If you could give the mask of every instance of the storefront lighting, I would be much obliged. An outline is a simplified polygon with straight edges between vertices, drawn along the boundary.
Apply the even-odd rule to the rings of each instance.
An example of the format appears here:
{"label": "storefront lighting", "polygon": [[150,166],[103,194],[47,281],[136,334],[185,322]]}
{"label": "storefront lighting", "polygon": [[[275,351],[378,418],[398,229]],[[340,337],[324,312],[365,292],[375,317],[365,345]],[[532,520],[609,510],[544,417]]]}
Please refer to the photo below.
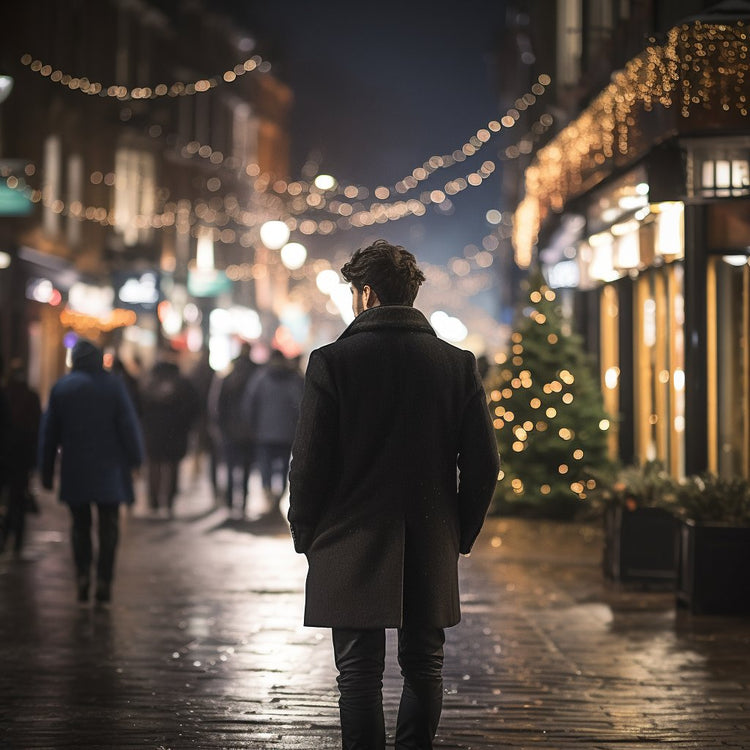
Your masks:
{"label": "storefront lighting", "polygon": [[[637,230],[632,231],[619,237],[616,244],[616,267],[620,269],[636,269],[640,264],[640,255],[639,238]],[[637,228],[637,222],[634,223]]]}
{"label": "storefront lighting", "polygon": [[648,201],[647,196],[641,195],[627,195],[629,196],[624,196],[618,200],[618,206],[624,211],[629,211],[637,209],[647,205]]}
{"label": "storefront lighting", "polygon": [[650,207],[647,205],[640,209],[634,214],[634,218],[638,221],[643,221],[651,212]]}
{"label": "storefront lighting", "polygon": [[732,266],[739,267],[744,266],[748,261],[748,256],[744,255],[725,255],[721,257],[723,261]]}
{"label": "storefront lighting", "polygon": [[649,187],[648,183],[642,182],[637,184],[635,189],[637,194],[640,196],[647,196],[649,192]]}
{"label": "storefront lighting", "polygon": [[588,270],[588,274],[591,278],[606,282],[616,280],[620,274],[615,270],[613,262],[613,237],[608,233],[602,233],[599,237],[605,234],[608,239],[606,242],[600,241],[592,247],[592,258]]}
{"label": "storefront lighting", "polygon": [[701,167],[701,189],[708,194],[714,193],[720,196],[732,195],[732,190],[746,190],[750,184],[750,166],[747,160],[739,159],[704,160]]}
{"label": "storefront lighting", "polygon": [[261,225],[260,232],[260,238],[264,246],[272,250],[278,250],[284,246],[289,240],[290,232],[289,228],[283,221],[275,220],[270,220]]}
{"label": "storefront lighting", "polygon": [[658,255],[680,257],[684,257],[684,233],[683,226],[684,206],[683,202],[664,202],[650,206],[651,210],[658,214],[657,222],[656,251]]}
{"label": "storefront lighting", "polygon": [[196,259],[196,269],[199,271],[214,270],[214,243],[212,230],[202,231],[197,240]]}
{"label": "storefront lighting", "polygon": [[683,391],[685,387],[685,371],[679,368],[673,372],[673,384],[676,391]]}
{"label": "storefront lighting", "polygon": [[611,246],[612,242],[612,237],[609,232],[601,232],[601,233],[593,235],[589,238],[588,242],[591,247],[594,248],[601,246]]}
{"label": "storefront lighting", "polygon": [[612,235],[619,237],[636,232],[637,232],[639,226],[637,221],[633,220],[628,221],[613,225],[610,230]]}
{"label": "storefront lighting", "polygon": [[608,389],[613,390],[617,388],[619,380],[620,370],[617,366],[612,366],[605,371],[604,378],[605,385]]}
{"label": "storefront lighting", "polygon": [[4,269],[9,267],[11,263],[11,256],[7,253],[3,251],[0,251],[0,269]]}

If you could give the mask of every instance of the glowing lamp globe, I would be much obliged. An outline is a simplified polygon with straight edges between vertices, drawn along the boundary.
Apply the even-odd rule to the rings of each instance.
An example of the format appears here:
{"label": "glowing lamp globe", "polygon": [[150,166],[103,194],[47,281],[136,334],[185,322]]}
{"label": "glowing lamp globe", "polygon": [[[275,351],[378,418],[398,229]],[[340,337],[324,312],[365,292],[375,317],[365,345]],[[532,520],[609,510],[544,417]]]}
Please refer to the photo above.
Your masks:
{"label": "glowing lamp globe", "polygon": [[336,287],[341,282],[337,272],[331,269],[326,269],[318,272],[316,279],[316,284],[319,290],[324,294],[330,294]]}
{"label": "glowing lamp globe", "polygon": [[286,224],[282,221],[276,220],[271,220],[264,223],[260,229],[260,239],[266,247],[272,250],[277,250],[283,247],[288,241],[290,235],[290,231]]}
{"label": "glowing lamp globe", "polygon": [[300,243],[295,242],[291,242],[284,245],[281,249],[280,253],[282,262],[287,269],[294,270],[301,268],[304,264],[307,256],[307,252],[305,246]]}

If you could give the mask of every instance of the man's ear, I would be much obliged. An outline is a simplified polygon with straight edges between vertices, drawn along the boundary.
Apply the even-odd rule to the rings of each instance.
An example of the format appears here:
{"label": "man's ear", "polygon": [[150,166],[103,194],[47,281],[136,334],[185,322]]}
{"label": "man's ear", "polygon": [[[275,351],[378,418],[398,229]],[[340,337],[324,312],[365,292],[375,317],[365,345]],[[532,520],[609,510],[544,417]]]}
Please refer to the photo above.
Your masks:
{"label": "man's ear", "polygon": [[363,308],[367,309],[379,306],[380,302],[374,290],[368,285],[364,285],[362,293],[362,298]]}

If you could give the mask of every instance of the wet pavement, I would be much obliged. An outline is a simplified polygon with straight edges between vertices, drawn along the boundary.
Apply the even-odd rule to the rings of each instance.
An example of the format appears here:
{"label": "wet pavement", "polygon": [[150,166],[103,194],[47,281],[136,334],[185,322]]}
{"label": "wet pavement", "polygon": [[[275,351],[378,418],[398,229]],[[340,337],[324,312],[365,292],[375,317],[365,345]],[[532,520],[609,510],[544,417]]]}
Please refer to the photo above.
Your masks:
{"label": "wet pavement", "polygon": [[[204,479],[184,474],[173,520],[150,517],[140,501],[124,522],[112,605],[107,609],[79,606],[75,600],[65,508],[41,493],[42,515],[30,518],[25,560],[0,557],[0,749],[113,748],[235,748],[325,750],[340,747],[334,671],[328,631],[301,627],[305,560],[294,553],[284,520],[239,520],[216,508]],[[676,608],[671,592],[632,589],[604,581],[601,571],[602,534],[597,526],[490,519],[471,557],[462,561],[463,623],[447,631],[444,710],[436,745],[443,748],[567,748],[588,749],[659,748],[682,749],[750,748],[750,618],[698,617]],[[392,731],[400,690],[391,632],[384,692],[386,719]],[[263,510],[255,476],[249,511],[254,517]]]}

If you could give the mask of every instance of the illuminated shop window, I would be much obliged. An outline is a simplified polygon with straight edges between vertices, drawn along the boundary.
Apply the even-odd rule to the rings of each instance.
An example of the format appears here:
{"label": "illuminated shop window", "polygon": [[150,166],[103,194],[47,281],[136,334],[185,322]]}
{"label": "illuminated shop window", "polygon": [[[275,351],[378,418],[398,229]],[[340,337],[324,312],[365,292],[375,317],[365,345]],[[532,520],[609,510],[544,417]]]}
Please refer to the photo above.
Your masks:
{"label": "illuminated shop window", "polygon": [[748,394],[750,394],[750,353],[748,349],[748,338],[750,334],[750,269],[743,255],[712,256],[709,260],[708,286],[708,383],[709,395],[708,412],[709,428],[708,432],[709,468],[724,477],[741,476],[750,477],[750,434]]}
{"label": "illuminated shop window", "polygon": [[[620,378],[619,331],[618,323],[619,313],[619,302],[617,290],[614,286],[609,284],[602,287],[600,303],[600,350],[601,376],[603,387],[603,398],[605,410],[609,415],[616,417],[620,411]],[[619,447],[618,429],[619,421],[614,418],[611,428],[608,432],[608,447],[609,455],[613,460],[617,458]]]}
{"label": "illuminated shop window", "polygon": [[684,475],[684,438],[685,416],[684,389],[684,317],[683,270],[681,264],[671,264],[664,267],[651,269],[641,274],[636,283],[635,326],[635,415],[636,455],[640,461],[659,460],[667,466],[671,474],[678,477]]}
{"label": "illuminated shop window", "polygon": [[708,140],[703,144],[697,145],[689,150],[689,185],[692,190],[693,195],[705,197],[741,197],[750,195],[750,144],[745,138],[730,145],[723,141]]}

